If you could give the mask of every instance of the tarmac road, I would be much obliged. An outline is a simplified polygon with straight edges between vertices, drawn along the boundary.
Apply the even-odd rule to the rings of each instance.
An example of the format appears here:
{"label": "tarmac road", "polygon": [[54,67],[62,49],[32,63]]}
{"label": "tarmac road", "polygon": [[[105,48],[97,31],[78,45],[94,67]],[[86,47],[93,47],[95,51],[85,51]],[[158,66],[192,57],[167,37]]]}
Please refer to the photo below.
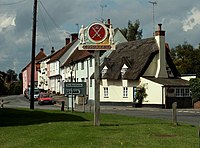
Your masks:
{"label": "tarmac road", "polygon": [[[172,109],[168,109],[150,108],[134,108],[130,106],[102,106],[100,107],[101,113],[117,114],[129,116],[143,117],[148,118],[154,118],[163,119],[167,120],[172,121]],[[192,125],[199,126],[200,122],[200,109],[177,109],[177,119],[178,123],[181,122],[188,123]],[[30,103],[28,99],[27,99],[22,95],[16,95],[12,96],[0,97],[0,103],[3,98],[5,105],[4,103],[4,107],[9,108],[30,108]],[[57,97],[55,96],[58,101],[59,101],[57,104],[53,105],[38,105],[36,100],[34,106],[34,108],[39,109],[50,109],[61,110],[61,101],[67,101],[65,97]],[[74,111],[86,112],[94,112],[94,106],[90,106],[89,104],[85,105],[75,105]],[[65,106],[65,110],[67,110],[67,106]]]}

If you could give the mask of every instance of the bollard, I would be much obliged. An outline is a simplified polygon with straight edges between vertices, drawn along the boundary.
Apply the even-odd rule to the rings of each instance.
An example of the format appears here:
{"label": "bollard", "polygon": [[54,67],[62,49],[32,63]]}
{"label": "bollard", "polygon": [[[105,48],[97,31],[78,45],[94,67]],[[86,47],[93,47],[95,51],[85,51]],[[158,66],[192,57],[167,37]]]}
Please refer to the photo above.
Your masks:
{"label": "bollard", "polygon": [[61,111],[64,111],[64,106],[65,102],[63,100],[61,103]]}
{"label": "bollard", "polygon": [[177,102],[174,102],[172,105],[173,113],[172,117],[173,119],[173,123],[175,126],[178,125],[177,122]]}

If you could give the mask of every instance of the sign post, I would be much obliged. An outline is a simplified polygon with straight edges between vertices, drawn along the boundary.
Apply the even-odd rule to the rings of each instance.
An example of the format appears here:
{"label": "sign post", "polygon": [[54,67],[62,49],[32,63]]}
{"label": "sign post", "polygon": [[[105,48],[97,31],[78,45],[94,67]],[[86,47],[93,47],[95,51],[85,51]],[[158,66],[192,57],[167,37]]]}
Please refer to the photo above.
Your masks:
{"label": "sign post", "polygon": [[81,96],[85,96],[86,94],[86,82],[65,82],[64,87],[64,94],[70,96],[71,96],[71,100],[69,100],[69,107],[71,107],[72,112],[74,109],[74,99],[73,101],[74,97],[72,96],[76,95]]}
{"label": "sign post", "polygon": [[100,126],[100,50],[115,50],[114,37],[114,30],[112,26],[112,24],[110,24],[110,19],[109,19],[107,24],[99,23],[100,22],[92,23],[89,27],[85,27],[83,24],[79,32],[79,37],[80,41],[79,50],[90,50],[94,51],[95,63],[95,70],[94,74],[95,84],[95,94],[94,113],[94,125],[96,126]]}
{"label": "sign post", "polygon": [[100,67],[99,65],[100,61],[99,56],[100,58],[100,52],[101,51],[97,50],[94,52],[95,56],[95,71],[94,75],[95,83],[95,101],[94,105],[95,109],[94,118],[94,125],[96,126],[100,126]]}

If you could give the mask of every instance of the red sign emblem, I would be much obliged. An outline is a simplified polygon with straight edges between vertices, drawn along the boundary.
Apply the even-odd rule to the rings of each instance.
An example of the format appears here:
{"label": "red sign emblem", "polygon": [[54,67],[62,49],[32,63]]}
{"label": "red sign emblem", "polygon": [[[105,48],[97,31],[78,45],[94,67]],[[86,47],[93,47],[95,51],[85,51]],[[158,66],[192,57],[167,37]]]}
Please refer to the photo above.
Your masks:
{"label": "red sign emblem", "polygon": [[104,41],[106,39],[107,35],[107,30],[106,26],[100,23],[95,23],[91,25],[88,29],[88,36],[90,40],[91,41],[96,43],[100,43]]}

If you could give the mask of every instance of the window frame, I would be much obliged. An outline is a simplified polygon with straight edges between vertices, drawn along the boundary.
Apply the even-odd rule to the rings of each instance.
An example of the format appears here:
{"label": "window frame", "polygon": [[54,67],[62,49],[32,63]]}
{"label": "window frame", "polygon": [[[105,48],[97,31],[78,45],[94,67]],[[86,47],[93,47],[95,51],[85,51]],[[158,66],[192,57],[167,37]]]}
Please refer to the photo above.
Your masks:
{"label": "window frame", "polygon": [[128,87],[123,87],[123,98],[128,98]]}
{"label": "window frame", "polygon": [[103,87],[103,89],[104,95],[103,93],[104,97],[105,98],[109,98],[108,91],[108,87]]}

